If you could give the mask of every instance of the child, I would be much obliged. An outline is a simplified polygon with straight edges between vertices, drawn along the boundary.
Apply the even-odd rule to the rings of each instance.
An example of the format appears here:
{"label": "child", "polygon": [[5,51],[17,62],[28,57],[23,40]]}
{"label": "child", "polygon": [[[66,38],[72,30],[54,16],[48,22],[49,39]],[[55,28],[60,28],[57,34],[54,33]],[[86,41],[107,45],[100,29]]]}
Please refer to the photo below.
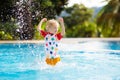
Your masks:
{"label": "child", "polygon": [[[50,65],[56,65],[56,63],[60,61],[60,57],[57,55],[58,47],[58,42],[65,34],[65,30],[63,18],[59,18],[58,20],[59,20],[61,27],[61,33],[58,33],[59,24],[56,20],[52,19],[47,21],[46,17],[45,19],[44,17],[40,22],[38,26],[38,30],[39,30],[41,35],[44,37],[45,41],[45,47],[46,59],[46,63]],[[46,27],[46,31],[42,30],[41,31],[41,26],[43,22],[47,22],[45,29]]]}

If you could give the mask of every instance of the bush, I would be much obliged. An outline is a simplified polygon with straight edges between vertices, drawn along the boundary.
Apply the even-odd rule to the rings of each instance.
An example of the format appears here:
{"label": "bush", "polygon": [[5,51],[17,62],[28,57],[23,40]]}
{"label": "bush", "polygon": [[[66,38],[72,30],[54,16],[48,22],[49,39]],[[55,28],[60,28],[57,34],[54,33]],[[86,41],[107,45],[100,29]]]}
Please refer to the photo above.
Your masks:
{"label": "bush", "polygon": [[0,23],[0,40],[11,40],[16,39],[15,32],[16,28],[15,24],[11,22],[6,22],[8,23]]}
{"label": "bush", "polygon": [[69,37],[96,37],[97,35],[97,30],[96,32],[97,28],[96,30],[97,26],[95,23],[91,22],[84,22],[83,24],[79,24],[74,26],[71,28],[67,28],[66,31],[67,31],[66,34],[67,32],[66,36]]}

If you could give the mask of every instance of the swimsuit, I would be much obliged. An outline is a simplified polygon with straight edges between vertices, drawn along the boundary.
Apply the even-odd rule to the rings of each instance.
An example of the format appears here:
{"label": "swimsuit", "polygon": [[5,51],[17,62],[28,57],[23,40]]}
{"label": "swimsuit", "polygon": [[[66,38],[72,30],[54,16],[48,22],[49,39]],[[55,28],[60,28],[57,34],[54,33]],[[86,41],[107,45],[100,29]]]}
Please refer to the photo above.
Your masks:
{"label": "swimsuit", "polygon": [[45,41],[45,47],[46,59],[46,63],[51,65],[55,65],[59,60],[60,62],[60,56],[59,58],[57,54],[58,52],[58,42],[62,37],[61,33],[54,34],[41,30],[40,32],[43,37],[44,37]]}

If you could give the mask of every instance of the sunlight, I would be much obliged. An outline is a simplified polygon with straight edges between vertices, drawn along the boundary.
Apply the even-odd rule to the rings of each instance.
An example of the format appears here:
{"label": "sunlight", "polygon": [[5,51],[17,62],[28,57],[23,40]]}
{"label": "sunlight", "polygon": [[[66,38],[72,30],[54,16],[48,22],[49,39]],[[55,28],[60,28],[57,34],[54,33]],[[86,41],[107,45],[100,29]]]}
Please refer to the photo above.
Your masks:
{"label": "sunlight", "polygon": [[89,8],[94,7],[101,7],[107,4],[108,3],[103,0],[69,0],[68,5],[68,6],[72,6],[73,4],[78,3],[78,4],[81,3],[85,5],[87,7],[91,7]]}

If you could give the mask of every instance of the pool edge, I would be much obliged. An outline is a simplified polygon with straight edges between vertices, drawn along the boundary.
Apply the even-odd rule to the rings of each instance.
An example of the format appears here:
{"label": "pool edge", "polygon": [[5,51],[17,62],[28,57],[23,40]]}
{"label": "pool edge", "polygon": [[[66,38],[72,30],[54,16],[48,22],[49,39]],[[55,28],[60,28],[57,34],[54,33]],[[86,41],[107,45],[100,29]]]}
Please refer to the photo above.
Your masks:
{"label": "pool edge", "polygon": [[[85,41],[120,41],[120,38],[64,38],[59,42],[64,43],[77,43]],[[0,44],[5,43],[44,43],[44,40],[0,40]]]}

